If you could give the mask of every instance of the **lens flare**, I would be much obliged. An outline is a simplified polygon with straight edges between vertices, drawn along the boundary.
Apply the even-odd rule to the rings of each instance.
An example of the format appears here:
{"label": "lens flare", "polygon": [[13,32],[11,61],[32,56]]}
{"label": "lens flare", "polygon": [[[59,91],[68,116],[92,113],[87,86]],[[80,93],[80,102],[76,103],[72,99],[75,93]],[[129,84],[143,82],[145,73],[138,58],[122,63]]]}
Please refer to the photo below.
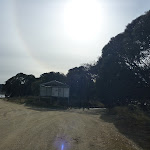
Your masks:
{"label": "lens flare", "polygon": [[58,150],[70,150],[71,146],[72,138],[71,140],[70,136],[60,134],[58,135],[57,135],[55,140],[54,141],[54,147]]}
{"label": "lens flare", "polygon": [[61,150],[64,150],[64,144],[61,145]]}

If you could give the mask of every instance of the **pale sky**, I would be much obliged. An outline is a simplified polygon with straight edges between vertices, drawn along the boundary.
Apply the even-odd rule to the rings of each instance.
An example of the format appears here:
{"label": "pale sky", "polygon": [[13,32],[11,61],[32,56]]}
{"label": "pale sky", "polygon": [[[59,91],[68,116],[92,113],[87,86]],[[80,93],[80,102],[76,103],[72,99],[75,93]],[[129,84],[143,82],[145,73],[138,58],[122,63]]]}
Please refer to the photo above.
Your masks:
{"label": "pale sky", "polygon": [[65,73],[66,74],[68,70],[74,67],[79,66],[85,63],[92,63],[97,60],[101,53],[102,48],[108,43],[111,38],[124,31],[125,27],[134,19],[143,14],[150,9],[150,0],[79,0],[0,0],[0,83],[5,83],[6,80],[20,72],[27,74],[32,74],[38,77],[43,73],[52,71]]}

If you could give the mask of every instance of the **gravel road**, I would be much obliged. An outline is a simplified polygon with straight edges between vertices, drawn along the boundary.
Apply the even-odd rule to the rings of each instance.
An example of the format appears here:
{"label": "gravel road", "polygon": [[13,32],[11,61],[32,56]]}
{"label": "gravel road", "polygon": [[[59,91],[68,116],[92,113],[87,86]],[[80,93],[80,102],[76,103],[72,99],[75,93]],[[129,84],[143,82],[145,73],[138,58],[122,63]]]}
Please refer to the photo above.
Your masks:
{"label": "gravel road", "polygon": [[104,113],[103,110],[85,110],[85,111],[77,109],[63,110],[54,110],[38,108],[33,108],[4,101],[0,99],[0,150],[141,150],[137,145],[119,132],[112,123],[104,122],[100,117],[101,114]]}

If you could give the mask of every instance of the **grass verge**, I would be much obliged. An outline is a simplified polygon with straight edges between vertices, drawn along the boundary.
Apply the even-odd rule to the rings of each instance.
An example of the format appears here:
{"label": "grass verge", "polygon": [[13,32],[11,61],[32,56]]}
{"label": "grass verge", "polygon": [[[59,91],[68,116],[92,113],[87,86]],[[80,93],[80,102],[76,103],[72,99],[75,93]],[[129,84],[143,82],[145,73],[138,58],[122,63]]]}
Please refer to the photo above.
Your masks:
{"label": "grass verge", "polygon": [[53,100],[55,99],[41,99],[38,97],[29,96],[27,97],[19,97],[7,98],[3,99],[10,102],[13,102],[19,104],[25,104],[27,106],[35,107],[50,108],[55,109],[57,108],[62,109],[66,109],[67,107],[66,102],[67,104],[67,100],[63,99],[59,100],[61,99],[56,100],[58,99]]}
{"label": "grass verge", "polygon": [[103,119],[103,120],[114,123],[114,124],[122,134],[123,134],[136,143],[145,150],[150,150],[150,119],[149,115],[144,112],[137,107],[130,106],[128,107],[117,107],[110,109],[107,113],[100,117]]}

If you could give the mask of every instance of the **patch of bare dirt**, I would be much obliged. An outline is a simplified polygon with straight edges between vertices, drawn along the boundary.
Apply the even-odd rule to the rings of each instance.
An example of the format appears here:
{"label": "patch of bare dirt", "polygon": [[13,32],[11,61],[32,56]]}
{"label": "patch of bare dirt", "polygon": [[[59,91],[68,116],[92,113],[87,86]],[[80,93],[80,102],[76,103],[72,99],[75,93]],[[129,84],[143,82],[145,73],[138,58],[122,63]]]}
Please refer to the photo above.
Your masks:
{"label": "patch of bare dirt", "polygon": [[128,139],[118,131],[112,123],[106,122],[100,119],[100,114],[105,112],[102,110],[85,110],[85,111],[77,109],[71,109],[66,111],[62,110],[41,109],[37,108],[25,107],[24,105],[20,105],[0,100],[0,150],[142,150],[135,143]]}

